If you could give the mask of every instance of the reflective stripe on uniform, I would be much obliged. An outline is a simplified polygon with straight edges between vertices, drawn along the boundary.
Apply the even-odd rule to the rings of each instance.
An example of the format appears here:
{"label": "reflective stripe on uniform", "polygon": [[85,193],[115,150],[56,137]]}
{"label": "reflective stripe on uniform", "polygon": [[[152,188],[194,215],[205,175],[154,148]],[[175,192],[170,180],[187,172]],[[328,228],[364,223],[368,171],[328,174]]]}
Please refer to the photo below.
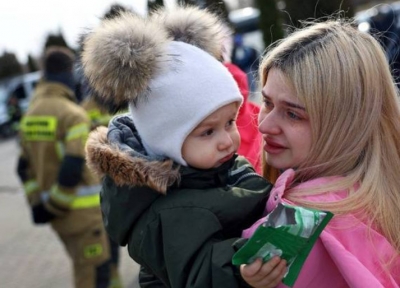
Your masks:
{"label": "reflective stripe on uniform", "polygon": [[[96,207],[100,205],[100,201],[99,192],[102,186],[98,185],[94,185],[92,186],[84,186],[77,189],[77,194],[69,194],[65,193],[56,186],[52,188],[50,193],[53,198],[57,201],[64,204],[72,209],[80,209],[85,208]],[[42,192],[42,199],[48,198],[48,192]]]}
{"label": "reflective stripe on uniform", "polygon": [[56,145],[56,152],[59,159],[63,159],[65,153],[65,149],[64,145],[61,141],[57,141],[55,145]]}
{"label": "reflective stripe on uniform", "polygon": [[96,207],[100,205],[100,196],[101,195],[97,194],[96,195],[76,197],[72,203],[70,207],[72,208],[70,209],[81,209],[85,208]]}
{"label": "reflective stripe on uniform", "polygon": [[101,244],[97,243],[93,244],[91,244],[84,247],[84,257],[88,259],[92,258],[97,257],[103,253],[103,248]]}
{"label": "reflective stripe on uniform", "polygon": [[90,119],[91,119],[92,123],[97,124],[103,125],[107,126],[112,117],[111,115],[107,114],[102,114],[99,109],[92,109],[87,111],[88,114]]}
{"label": "reflective stripe on uniform", "polygon": [[97,119],[97,123],[102,124],[100,125],[108,126],[108,124],[110,121],[112,117],[113,116],[107,115],[105,115]]}
{"label": "reflective stripe on uniform", "polygon": [[89,133],[89,128],[88,124],[84,123],[82,123],[71,127],[68,131],[66,137],[66,141],[69,141],[80,138],[84,138],[86,139]]}
{"label": "reflective stripe on uniform", "polygon": [[84,196],[98,194],[101,189],[101,185],[93,185],[89,186],[82,186],[77,189],[77,191],[76,195],[79,196]]}
{"label": "reflective stripe on uniform", "polygon": [[53,116],[24,116],[21,122],[20,129],[22,132],[22,136],[24,140],[29,141],[54,141],[56,138],[57,122],[57,118]]}
{"label": "reflective stripe on uniform", "polygon": [[29,195],[30,194],[39,188],[39,185],[37,181],[35,180],[31,180],[27,181],[23,184],[25,193],[27,194],[25,195]]}
{"label": "reflective stripe on uniform", "polygon": [[101,117],[101,112],[97,109],[91,109],[87,111],[89,118],[93,121],[95,121]]}

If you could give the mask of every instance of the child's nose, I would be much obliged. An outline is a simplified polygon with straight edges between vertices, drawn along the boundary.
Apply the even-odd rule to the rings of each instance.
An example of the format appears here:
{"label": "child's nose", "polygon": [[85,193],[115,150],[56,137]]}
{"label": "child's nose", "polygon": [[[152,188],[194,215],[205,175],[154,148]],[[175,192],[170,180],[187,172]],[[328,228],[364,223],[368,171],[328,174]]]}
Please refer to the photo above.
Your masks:
{"label": "child's nose", "polygon": [[233,145],[233,141],[231,136],[230,133],[226,132],[224,132],[221,137],[218,146],[219,150],[225,150],[229,148]]}

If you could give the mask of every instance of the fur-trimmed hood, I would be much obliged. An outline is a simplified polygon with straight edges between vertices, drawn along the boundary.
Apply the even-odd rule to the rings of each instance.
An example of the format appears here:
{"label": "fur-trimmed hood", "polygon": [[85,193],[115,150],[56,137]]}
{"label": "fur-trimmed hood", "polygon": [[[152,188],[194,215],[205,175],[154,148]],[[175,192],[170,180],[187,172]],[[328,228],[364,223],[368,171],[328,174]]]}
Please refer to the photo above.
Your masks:
{"label": "fur-trimmed hood", "polygon": [[96,174],[102,177],[106,174],[113,178],[116,185],[121,186],[125,185],[130,186],[147,186],[161,193],[165,194],[168,187],[180,180],[179,168],[171,159],[149,157],[142,146],[140,138],[132,121],[128,114],[124,114],[113,118],[108,129],[104,127],[100,127],[90,133],[86,146],[86,160],[89,168]]}

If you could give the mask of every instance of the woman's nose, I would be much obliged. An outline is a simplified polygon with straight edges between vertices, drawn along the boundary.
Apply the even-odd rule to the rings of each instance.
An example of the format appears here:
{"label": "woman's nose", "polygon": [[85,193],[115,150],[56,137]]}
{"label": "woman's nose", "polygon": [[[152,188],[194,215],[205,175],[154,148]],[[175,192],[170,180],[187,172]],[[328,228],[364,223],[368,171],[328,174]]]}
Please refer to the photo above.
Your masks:
{"label": "woman's nose", "polygon": [[259,122],[258,129],[261,134],[265,134],[276,135],[280,133],[281,132],[281,128],[280,128],[276,113],[275,111],[271,111],[267,113],[262,111],[260,111],[259,116]]}

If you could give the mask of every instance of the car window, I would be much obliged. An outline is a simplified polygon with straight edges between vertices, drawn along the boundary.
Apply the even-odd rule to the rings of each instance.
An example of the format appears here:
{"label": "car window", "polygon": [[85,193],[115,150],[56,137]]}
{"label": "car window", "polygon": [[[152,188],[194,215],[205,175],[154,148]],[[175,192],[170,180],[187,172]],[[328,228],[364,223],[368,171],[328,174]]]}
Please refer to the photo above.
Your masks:
{"label": "car window", "polygon": [[7,98],[7,90],[4,88],[6,87],[0,86],[0,103],[5,103],[5,102]]}
{"label": "car window", "polygon": [[19,99],[25,99],[27,95],[26,96],[26,92],[24,88],[23,83],[21,83],[21,85],[20,83],[12,93],[13,94]]}

